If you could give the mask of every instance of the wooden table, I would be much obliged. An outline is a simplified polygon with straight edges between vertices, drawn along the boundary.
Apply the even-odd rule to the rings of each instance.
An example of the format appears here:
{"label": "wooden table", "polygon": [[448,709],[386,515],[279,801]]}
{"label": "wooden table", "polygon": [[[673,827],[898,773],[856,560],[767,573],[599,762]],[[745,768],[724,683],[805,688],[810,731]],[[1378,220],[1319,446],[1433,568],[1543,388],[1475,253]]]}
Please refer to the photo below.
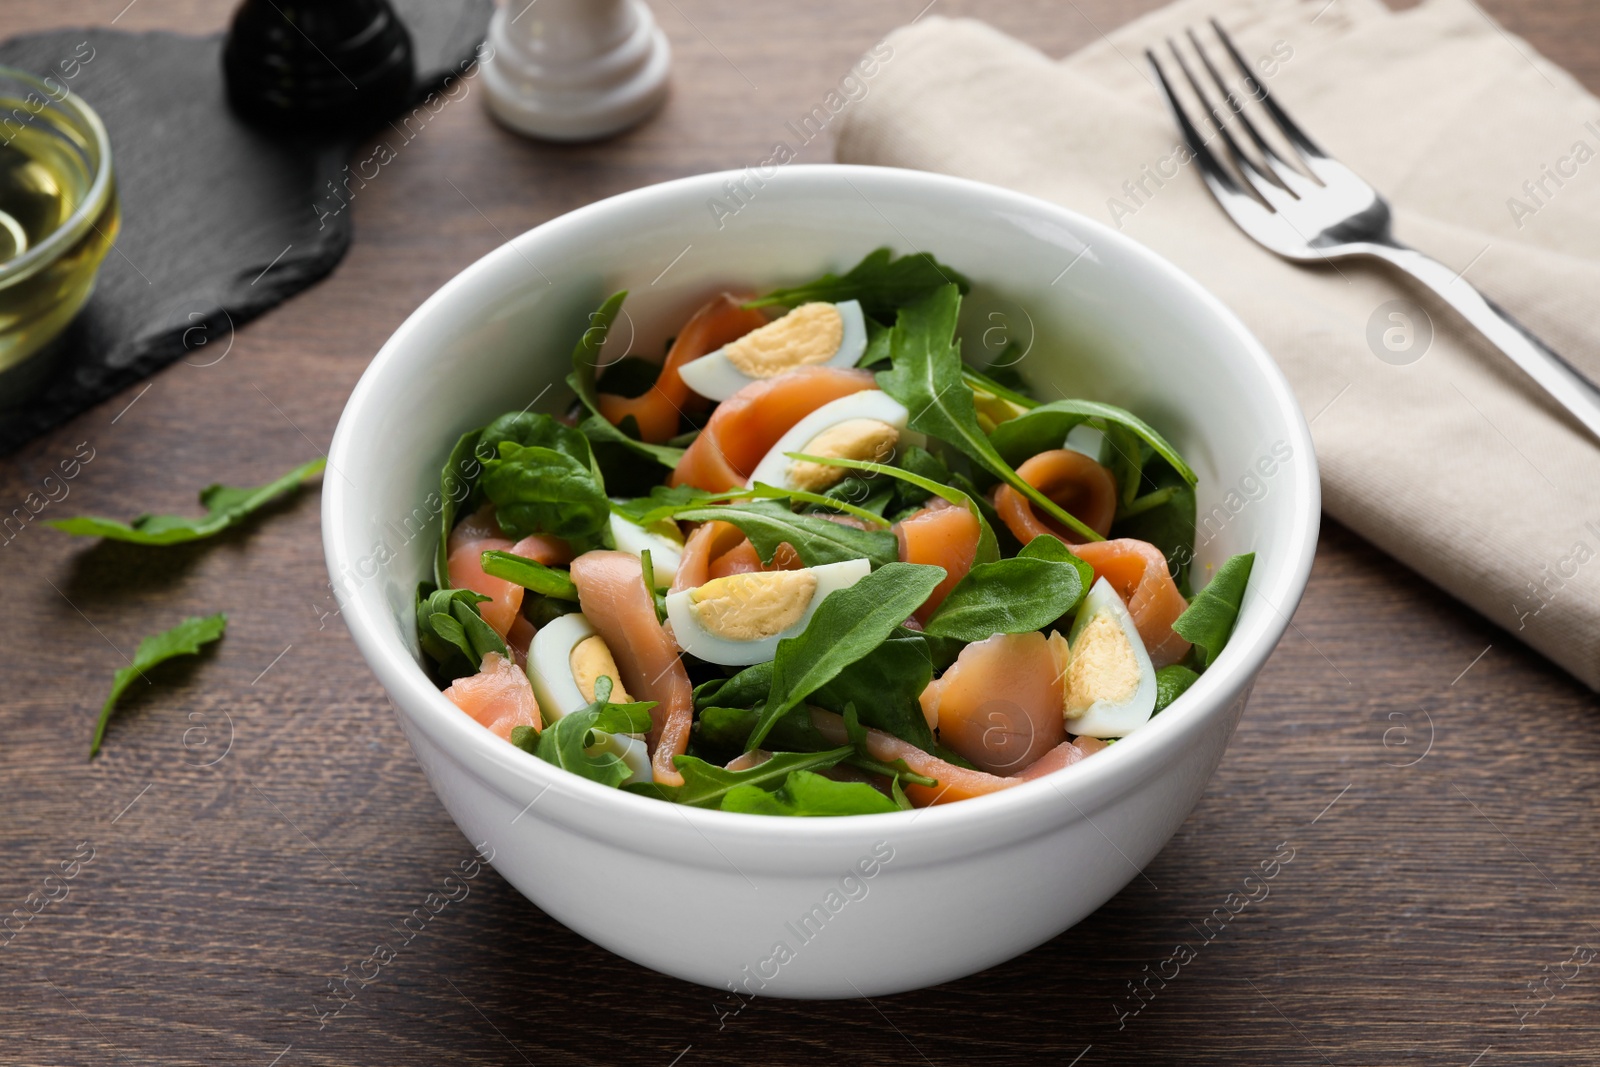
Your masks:
{"label": "wooden table", "polygon": [[[31,892],[66,893],[0,946],[0,1062],[23,1064],[436,1064],[905,1062],[910,1063],[1568,1064],[1600,1062],[1600,961],[1596,842],[1600,727],[1593,695],[1332,522],[1326,525],[1309,591],[1206,795],[1170,846],[1112,902],[1070,932],[1014,961],[959,983],[871,1002],[755,1003],[733,1016],[728,997],[646,971],[596,948],[549,919],[487,870],[336,1017],[318,1023],[330,981],[357,967],[471,850],[425,784],[380,690],[355,651],[326,588],[314,490],[276,509],[268,520],[199,546],[156,551],[75,541],[35,524],[0,553],[0,636],[6,652],[0,722],[0,911],[20,907]],[[711,0],[663,0],[655,6],[677,54],[674,97],[656,121],[612,143],[570,149],[530,144],[491,126],[475,99],[447,107],[354,202],[357,241],[330,279],[238,333],[226,360],[206,367],[177,364],[0,463],[0,501],[17,502],[82,441],[95,455],[54,513],[183,511],[204,483],[257,484],[326,447],[346,396],[371,355],[422,298],[507,236],[608,194],[671,177],[758,161],[859,53],[922,3],[721,4]],[[139,638],[198,610],[228,610],[230,633],[213,655],[165,669],[126,702],[100,760],[84,762],[87,737],[111,675]],[[979,15],[1057,55],[1082,45],[1133,13],[1115,0],[941,0],[941,13]],[[1486,3],[1508,28],[1600,90],[1600,8],[1583,0]],[[126,0],[6,0],[4,33],[112,20]],[[226,0],[135,0],[118,25],[206,32],[225,23]],[[1265,898],[1242,909],[1208,942],[1200,929],[1264,860],[1291,851]],[[1176,945],[1195,952],[1174,978],[1130,989],[1148,974],[1172,974]],[[638,905],[671,911],[641,886]],[[64,863],[77,877],[45,883]],[[804,158],[830,158],[820,139]]]}

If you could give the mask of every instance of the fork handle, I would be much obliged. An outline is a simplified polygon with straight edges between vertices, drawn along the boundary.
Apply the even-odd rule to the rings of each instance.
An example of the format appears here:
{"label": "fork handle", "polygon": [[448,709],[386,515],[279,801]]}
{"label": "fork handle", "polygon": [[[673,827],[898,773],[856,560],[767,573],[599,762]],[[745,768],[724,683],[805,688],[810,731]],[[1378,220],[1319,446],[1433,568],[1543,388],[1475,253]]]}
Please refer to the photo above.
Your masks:
{"label": "fork handle", "polygon": [[1452,268],[1412,248],[1403,246],[1375,245],[1371,252],[1421,281],[1456,310],[1600,440],[1600,388],[1495,303],[1489,300]]}

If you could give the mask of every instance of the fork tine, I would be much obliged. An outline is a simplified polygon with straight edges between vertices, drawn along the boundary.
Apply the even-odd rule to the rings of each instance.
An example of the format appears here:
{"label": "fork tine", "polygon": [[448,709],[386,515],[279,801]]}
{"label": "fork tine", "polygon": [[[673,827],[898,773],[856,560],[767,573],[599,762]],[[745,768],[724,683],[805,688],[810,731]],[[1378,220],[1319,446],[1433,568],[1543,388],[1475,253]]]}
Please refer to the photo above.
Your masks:
{"label": "fork tine", "polygon": [[1330,157],[1311,140],[1277,103],[1263,83],[1257,80],[1230,37],[1215,17],[1209,20],[1211,25],[1243,77],[1244,82],[1252,97],[1258,100],[1288,141],[1303,157],[1325,159]]}
{"label": "fork tine", "polygon": [[1232,113],[1239,122],[1264,159],[1279,184],[1299,198],[1319,188],[1316,184],[1298,171],[1264,138],[1247,115],[1244,104],[1226,83],[1193,29],[1189,28],[1186,32],[1191,44]]}
{"label": "fork tine", "polygon": [[1202,107],[1211,114],[1213,123],[1237,169],[1266,204],[1275,208],[1283,204],[1286,196],[1293,196],[1287,190],[1264,172],[1244,153],[1222,120],[1220,108],[1213,107],[1210,98],[1173,41],[1169,39],[1168,46],[1175,60],[1191,86]]}
{"label": "fork tine", "polygon": [[1227,193],[1243,196],[1247,195],[1232,175],[1211,151],[1186,113],[1153,50],[1146,48],[1145,55],[1148,63],[1156,76],[1165,101],[1190,151],[1199,164],[1208,185],[1218,186]]}

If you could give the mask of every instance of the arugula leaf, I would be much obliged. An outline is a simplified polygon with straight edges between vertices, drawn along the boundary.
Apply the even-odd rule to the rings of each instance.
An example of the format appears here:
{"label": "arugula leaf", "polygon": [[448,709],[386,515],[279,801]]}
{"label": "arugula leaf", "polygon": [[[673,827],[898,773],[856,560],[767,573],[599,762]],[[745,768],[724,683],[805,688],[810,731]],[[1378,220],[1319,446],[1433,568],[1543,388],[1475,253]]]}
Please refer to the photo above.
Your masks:
{"label": "arugula leaf", "polygon": [[726,499],[727,494],[710,492],[686,485],[671,487],[656,484],[646,496],[612,501],[612,511],[638,525],[648,526],[663,519],[671,518],[676,511],[689,506],[695,506]]}
{"label": "arugula leaf", "polygon": [[683,521],[725,521],[739,527],[749,539],[764,564],[770,562],[780,543],[790,543],[805,565],[810,566],[866,557],[876,567],[898,560],[898,543],[893,533],[885,530],[862,530],[812,515],[796,514],[784,505],[769,500],[712,506],[692,507],[675,511],[673,517]]}
{"label": "arugula leaf", "polygon": [[613,734],[634,733],[650,724],[650,710],[655,701],[643,701],[636,704],[611,704],[611,678],[601,674],[595,681],[595,699],[589,707],[564,715],[542,731],[533,753],[542,760],[593,782],[618,787],[632,774],[625,761],[615,752],[590,753],[589,748],[595,743],[594,731]]}
{"label": "arugula leaf", "polygon": [[869,316],[866,320],[867,343],[863,353],[857,363],[858,367],[871,367],[888,361],[890,357],[890,327],[885,326]]}
{"label": "arugula leaf", "polygon": [[901,810],[897,803],[864,782],[838,782],[809,771],[792,771],[778,790],[770,792],[757,786],[745,785],[732,788],[724,798],[721,810],[750,814],[797,817],[820,817],[886,813]]}
{"label": "arugula leaf", "polygon": [[130,665],[115,671],[110,691],[101,708],[91,742],[89,759],[93,759],[99,750],[116,703],[131,683],[159,664],[178,656],[198,654],[203,646],[222,638],[226,628],[227,618],[224,612],[205,617],[189,617],[170,629],[141,639]]}
{"label": "arugula leaf", "polygon": [[865,314],[879,322],[890,323],[899,307],[932,289],[952,284],[963,294],[970,290],[970,283],[961,273],[939,263],[930,253],[916,253],[896,258],[888,247],[871,252],[842,276],[828,273],[809,283],[797,287],[777,289],[744,305],[756,308],[778,305],[793,307],[816,301],[836,303],[852,299],[859,301]]}
{"label": "arugula leaf", "polygon": [[450,588],[448,568],[448,538],[455,525],[457,515],[469,505],[476,492],[477,481],[482,472],[482,465],[476,455],[476,446],[482,429],[475,429],[463,434],[457,441],[441,470],[440,480],[441,528],[434,563],[434,581],[439,588]]}
{"label": "arugula leaf", "polygon": [[499,443],[499,458],[487,460],[481,483],[485,495],[496,505],[496,519],[508,536],[516,540],[534,533],[544,533],[579,542],[594,538],[608,525],[611,503],[591,466],[564,452],[541,446],[524,446],[508,440]]}
{"label": "arugula leaf", "polygon": [[[996,365],[1012,350],[1010,346],[999,354],[983,372],[964,366],[963,376],[970,387],[983,390],[1024,408],[1033,409],[1041,403],[1023,390],[1028,387],[1014,368],[1014,364]],[[1002,377],[1007,378],[1012,384],[1001,381]]]}
{"label": "arugula leaf", "polygon": [[450,680],[478,672],[484,657],[490,652],[509,655],[502,639],[482,618],[476,605],[490,598],[466,589],[432,589],[426,581],[418,586],[416,607],[419,642],[423,651],[437,664],[440,675]]}
{"label": "arugula leaf", "polygon": [[923,628],[929,635],[973,642],[995,635],[1023,633],[1044,628],[1076,608],[1093,581],[1093,570],[1053,536],[1042,535],[1032,540],[1016,557],[974,565],[945,598]]}
{"label": "arugula leaf", "polygon": [[1207,586],[1198,593],[1187,608],[1172,624],[1172,629],[1193,645],[1196,662],[1203,669],[1213,662],[1231,636],[1253,566],[1254,552],[1233,556],[1219,568]]}
{"label": "arugula leaf", "polygon": [[788,499],[796,502],[851,515],[877,528],[886,528],[891,524],[879,514],[861,508],[841,499],[798,489],[788,489],[757,481],[750,490],[757,499]]}
{"label": "arugula leaf", "polygon": [[861,722],[912,743],[925,750],[930,750],[935,740],[921,708],[920,695],[932,678],[934,666],[925,641],[915,637],[890,637],[860,659],[842,669],[834,679],[818,689],[808,699],[809,703],[844,714],[847,708],[855,707]]}
{"label": "arugula leaf", "polygon": [[913,413],[908,426],[949,444],[978,463],[1087,540],[1104,539],[1019,476],[1002,457],[978,424],[973,394],[963,379],[963,367],[954,338],[960,300],[956,287],[948,284],[901,308],[892,340],[892,368],[877,373],[878,386]]}
{"label": "arugula leaf", "polygon": [[577,589],[566,570],[550,567],[539,562],[507,551],[493,550],[481,553],[481,567],[486,574],[512,582],[538,594],[575,602],[579,599]]}
{"label": "arugula leaf", "polygon": [[536,755],[540,731],[530,726],[514,726],[509,736],[510,742],[531,755]]}
{"label": "arugula leaf", "polygon": [[757,766],[741,771],[730,771],[692,756],[682,755],[675,757],[674,764],[684,777],[684,784],[676,787],[657,786],[655,791],[663,798],[681,804],[714,809],[720,807],[729,792],[743,786],[777,788],[792,771],[822,769],[833,766],[854,752],[849,745],[823,751],[802,753],[780,752]]}
{"label": "arugula leaf", "polygon": [[1198,680],[1199,674],[1177,663],[1160,669],[1155,672],[1157,691],[1154,713],[1160,711],[1169,705],[1180,696]]}
{"label": "arugula leaf", "polygon": [[102,517],[84,516],[46,521],[48,525],[71,535],[92,536],[150,546],[161,546],[188,542],[212,536],[236,524],[268,503],[294,489],[324,469],[327,459],[319,457],[292,470],[266,485],[250,488],[239,488],[213,484],[201,490],[198,500],[208,513],[200,517],[144,514],[127,523]]}
{"label": "arugula leaf", "polygon": [[798,635],[780,640],[773,662],[772,686],[758,722],[747,743],[750,748],[758,747],[775,723],[808,696],[837,677],[842,670],[880,646],[925,599],[947,573],[941,567],[893,562],[880,567],[850,587],[835,592],[824,598],[804,630]]}
{"label": "arugula leaf", "polygon": [[[1197,483],[1197,476],[1168,441],[1141,419],[1124,409],[1107,403],[1083,399],[1064,399],[1035,407],[1025,414],[997,425],[992,437],[993,448],[1008,462],[1015,463],[1043,451],[1062,448],[1069,430],[1080,424],[1087,423],[1104,431],[1118,429],[1126,431],[1164,460],[1190,485]],[[1129,450],[1121,441],[1113,440],[1121,452]]]}
{"label": "arugula leaf", "polygon": [[951,485],[941,483],[906,470],[869,461],[819,456],[796,452],[784,455],[800,460],[863,471],[870,474],[885,475],[915,486],[930,494],[967,508],[978,521],[980,533],[975,558],[976,562],[992,562],[1000,558],[994,530],[972,496]]}
{"label": "arugula leaf", "polygon": [[572,356],[572,371],[565,379],[589,414],[578,425],[576,429],[593,444],[619,446],[635,454],[670,468],[676,466],[683,454],[683,449],[646,443],[630,437],[599,414],[596,384],[599,356],[607,335],[627,295],[626,289],[611,295],[589,318],[590,324],[580,337]]}
{"label": "arugula leaf", "polygon": [[642,583],[646,592],[650,597],[659,624],[665,625],[668,618],[664,595],[660,591],[656,581],[651,550],[645,549],[639,553]]}

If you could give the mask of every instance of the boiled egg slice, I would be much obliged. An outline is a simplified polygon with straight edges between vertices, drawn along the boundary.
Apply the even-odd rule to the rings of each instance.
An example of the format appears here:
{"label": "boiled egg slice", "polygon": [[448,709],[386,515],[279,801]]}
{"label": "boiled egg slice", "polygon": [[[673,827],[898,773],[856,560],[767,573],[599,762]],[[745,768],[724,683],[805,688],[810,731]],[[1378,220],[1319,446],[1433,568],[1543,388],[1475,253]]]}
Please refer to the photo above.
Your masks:
{"label": "boiled egg slice", "polygon": [[[611,703],[628,703],[633,701],[621,684],[620,673],[610,649],[581,612],[560,616],[538,630],[529,648],[527,673],[547,725],[592,704],[596,680],[604,674],[612,679]],[[594,755],[609,751],[621,757],[631,772],[624,784],[653,781],[648,748],[642,734],[612,734],[597,730],[593,731],[594,743],[585,750]]]}
{"label": "boiled egg slice", "polygon": [[889,462],[902,442],[923,441],[923,436],[906,431],[910,415],[905,407],[880,390],[865,390],[828,402],[803,418],[783,435],[756,466],[747,484],[753,486],[759,482],[783,488],[822,492],[852,473],[846,468],[790,459],[787,454],[797,452],[824,457]]}
{"label": "boiled egg slice", "polygon": [[610,703],[630,703],[632,699],[622,686],[619,670],[610,649],[582,613],[570,613],[558,617],[538,630],[528,649],[528,672],[541,712],[547,721],[556,721],[593,703],[595,682],[603,674],[613,681]]}
{"label": "boiled egg slice", "polygon": [[681,378],[694,392],[714,400],[726,400],[751,382],[771,378],[802,367],[823,365],[853,367],[865,351],[867,339],[864,315],[858,302],[853,300],[836,304],[817,302],[800,305],[781,317],[678,369]]}
{"label": "boiled egg slice", "polygon": [[1139,634],[1121,598],[1103,577],[1094,583],[1079,611],[1068,638],[1069,654],[1063,681],[1065,726],[1070,733],[1099,738],[1122,738],[1149,720],[1154,710],[1157,688],[1154,669]]}
{"label": "boiled egg slice", "polygon": [[676,522],[669,519],[644,527],[613,511],[609,521],[613,543],[617,549],[638,557],[647,549],[651,554],[651,562],[656,585],[663,589],[670,586],[676,574],[684,549],[684,538]]}
{"label": "boiled egg slice", "polygon": [[870,562],[861,558],[793,570],[747,572],[714,579],[702,585],[670,594],[665,598],[668,620],[681,650],[706,662],[734,666],[744,666],[773,659],[779,642],[803,631],[825,596],[854,584],[870,572]]}

